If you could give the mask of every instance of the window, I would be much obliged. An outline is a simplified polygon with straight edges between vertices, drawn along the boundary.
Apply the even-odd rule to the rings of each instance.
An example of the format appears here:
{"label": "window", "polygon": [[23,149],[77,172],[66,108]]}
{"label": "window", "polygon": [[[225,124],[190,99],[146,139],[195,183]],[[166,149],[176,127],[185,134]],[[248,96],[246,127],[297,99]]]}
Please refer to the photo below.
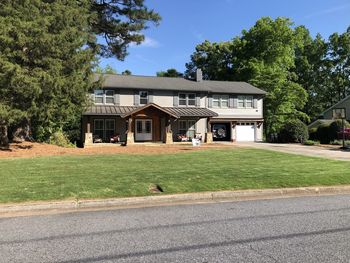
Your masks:
{"label": "window", "polygon": [[104,137],[104,120],[100,119],[95,119],[94,122],[94,136],[99,137],[97,138],[103,139]]}
{"label": "window", "polygon": [[96,90],[94,91],[95,99],[95,103],[99,104],[103,104],[104,91],[102,90]]}
{"label": "window", "polygon": [[150,120],[146,120],[145,123],[145,133],[151,133],[152,131],[152,122]]}
{"label": "window", "polygon": [[227,95],[213,95],[213,107],[216,108],[228,108],[229,104],[229,96]]}
{"label": "window", "polygon": [[142,122],[141,121],[137,121],[136,124],[137,128],[136,126],[137,133],[142,133],[143,131],[142,126]]}
{"label": "window", "polygon": [[194,120],[180,120],[179,123],[179,129],[178,131],[180,135],[185,136],[186,136],[188,140],[190,140],[195,137],[196,129],[196,121]]}
{"label": "window", "polygon": [[112,90],[106,90],[105,93],[105,104],[113,104],[115,103],[114,98],[114,91]]}
{"label": "window", "polygon": [[115,120],[113,119],[95,119],[94,122],[94,134],[93,132],[94,137],[101,139],[103,139],[103,141],[105,141],[109,142],[110,138],[115,135]]}
{"label": "window", "polygon": [[187,98],[186,94],[179,94],[179,105],[182,106],[186,106],[187,105],[187,101],[186,96]]}
{"label": "window", "polygon": [[253,108],[253,96],[238,96],[238,108]]}
{"label": "window", "polygon": [[243,96],[238,96],[238,108],[244,108],[244,103],[245,97]]}
{"label": "window", "polygon": [[111,138],[113,137],[111,136],[115,136],[115,120],[111,119],[106,119],[105,122],[105,137],[107,140]]}
{"label": "window", "polygon": [[196,94],[192,93],[179,93],[179,105],[182,106],[195,106],[196,104]]}
{"label": "window", "polygon": [[187,94],[188,96],[188,106],[195,106],[196,104],[196,95],[194,94]]}
{"label": "window", "polygon": [[140,105],[143,105],[148,104],[148,92],[146,91],[140,91],[139,93],[140,101]]}
{"label": "window", "polygon": [[95,90],[94,93],[95,99],[95,103],[98,104],[115,104],[114,95],[114,91],[112,90]]}
{"label": "window", "polygon": [[196,125],[196,121],[192,120],[189,120],[188,122],[188,126],[187,137],[191,139],[195,137],[196,130],[195,123]]}

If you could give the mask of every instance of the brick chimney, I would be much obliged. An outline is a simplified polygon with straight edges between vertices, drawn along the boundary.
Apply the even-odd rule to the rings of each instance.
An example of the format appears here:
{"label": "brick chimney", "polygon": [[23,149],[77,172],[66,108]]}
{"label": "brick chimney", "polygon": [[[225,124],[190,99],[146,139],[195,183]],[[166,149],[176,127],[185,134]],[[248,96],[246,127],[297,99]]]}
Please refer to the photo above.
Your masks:
{"label": "brick chimney", "polygon": [[201,82],[203,80],[202,71],[200,68],[197,68],[196,71],[196,80],[197,82]]}

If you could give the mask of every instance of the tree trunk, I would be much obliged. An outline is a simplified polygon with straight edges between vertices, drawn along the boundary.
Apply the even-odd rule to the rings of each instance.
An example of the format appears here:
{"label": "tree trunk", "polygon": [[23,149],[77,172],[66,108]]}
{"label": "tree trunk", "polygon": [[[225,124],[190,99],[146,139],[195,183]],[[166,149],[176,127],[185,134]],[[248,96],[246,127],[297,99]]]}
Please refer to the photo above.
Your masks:
{"label": "tree trunk", "polygon": [[28,120],[24,120],[19,123],[20,124],[13,126],[15,127],[11,127],[10,133],[11,137],[11,139],[13,142],[17,142],[17,143],[25,141],[32,141],[31,134],[30,130],[31,131],[30,127],[29,122]]}
{"label": "tree trunk", "polygon": [[9,146],[8,132],[7,125],[2,124],[1,126],[0,124],[0,148],[8,148]]}

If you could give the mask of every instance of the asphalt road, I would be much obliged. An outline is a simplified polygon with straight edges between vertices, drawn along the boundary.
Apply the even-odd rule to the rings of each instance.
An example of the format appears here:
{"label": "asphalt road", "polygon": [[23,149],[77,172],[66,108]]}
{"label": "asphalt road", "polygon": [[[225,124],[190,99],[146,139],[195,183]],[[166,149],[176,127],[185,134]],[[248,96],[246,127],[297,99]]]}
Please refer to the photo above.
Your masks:
{"label": "asphalt road", "polygon": [[0,262],[151,262],[300,262],[350,262],[350,196],[325,196],[323,197],[312,197],[206,204],[176,206],[77,213],[0,219]]}

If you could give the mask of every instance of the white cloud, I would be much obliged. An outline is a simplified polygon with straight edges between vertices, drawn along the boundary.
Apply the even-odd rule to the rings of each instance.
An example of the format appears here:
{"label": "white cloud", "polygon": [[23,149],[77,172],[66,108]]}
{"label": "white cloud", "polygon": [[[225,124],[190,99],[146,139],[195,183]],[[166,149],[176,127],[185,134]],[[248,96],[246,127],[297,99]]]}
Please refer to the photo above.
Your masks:
{"label": "white cloud", "polygon": [[330,8],[322,10],[312,13],[309,14],[304,17],[306,19],[307,19],[324,15],[329,14],[335,13],[342,10],[346,9],[350,7],[350,4],[345,4],[347,5],[343,5]]}
{"label": "white cloud", "polygon": [[150,37],[146,36],[145,35],[145,40],[139,45],[135,44],[137,43],[132,43],[131,42],[130,47],[139,48],[157,48],[161,46],[161,44],[156,40]]}

